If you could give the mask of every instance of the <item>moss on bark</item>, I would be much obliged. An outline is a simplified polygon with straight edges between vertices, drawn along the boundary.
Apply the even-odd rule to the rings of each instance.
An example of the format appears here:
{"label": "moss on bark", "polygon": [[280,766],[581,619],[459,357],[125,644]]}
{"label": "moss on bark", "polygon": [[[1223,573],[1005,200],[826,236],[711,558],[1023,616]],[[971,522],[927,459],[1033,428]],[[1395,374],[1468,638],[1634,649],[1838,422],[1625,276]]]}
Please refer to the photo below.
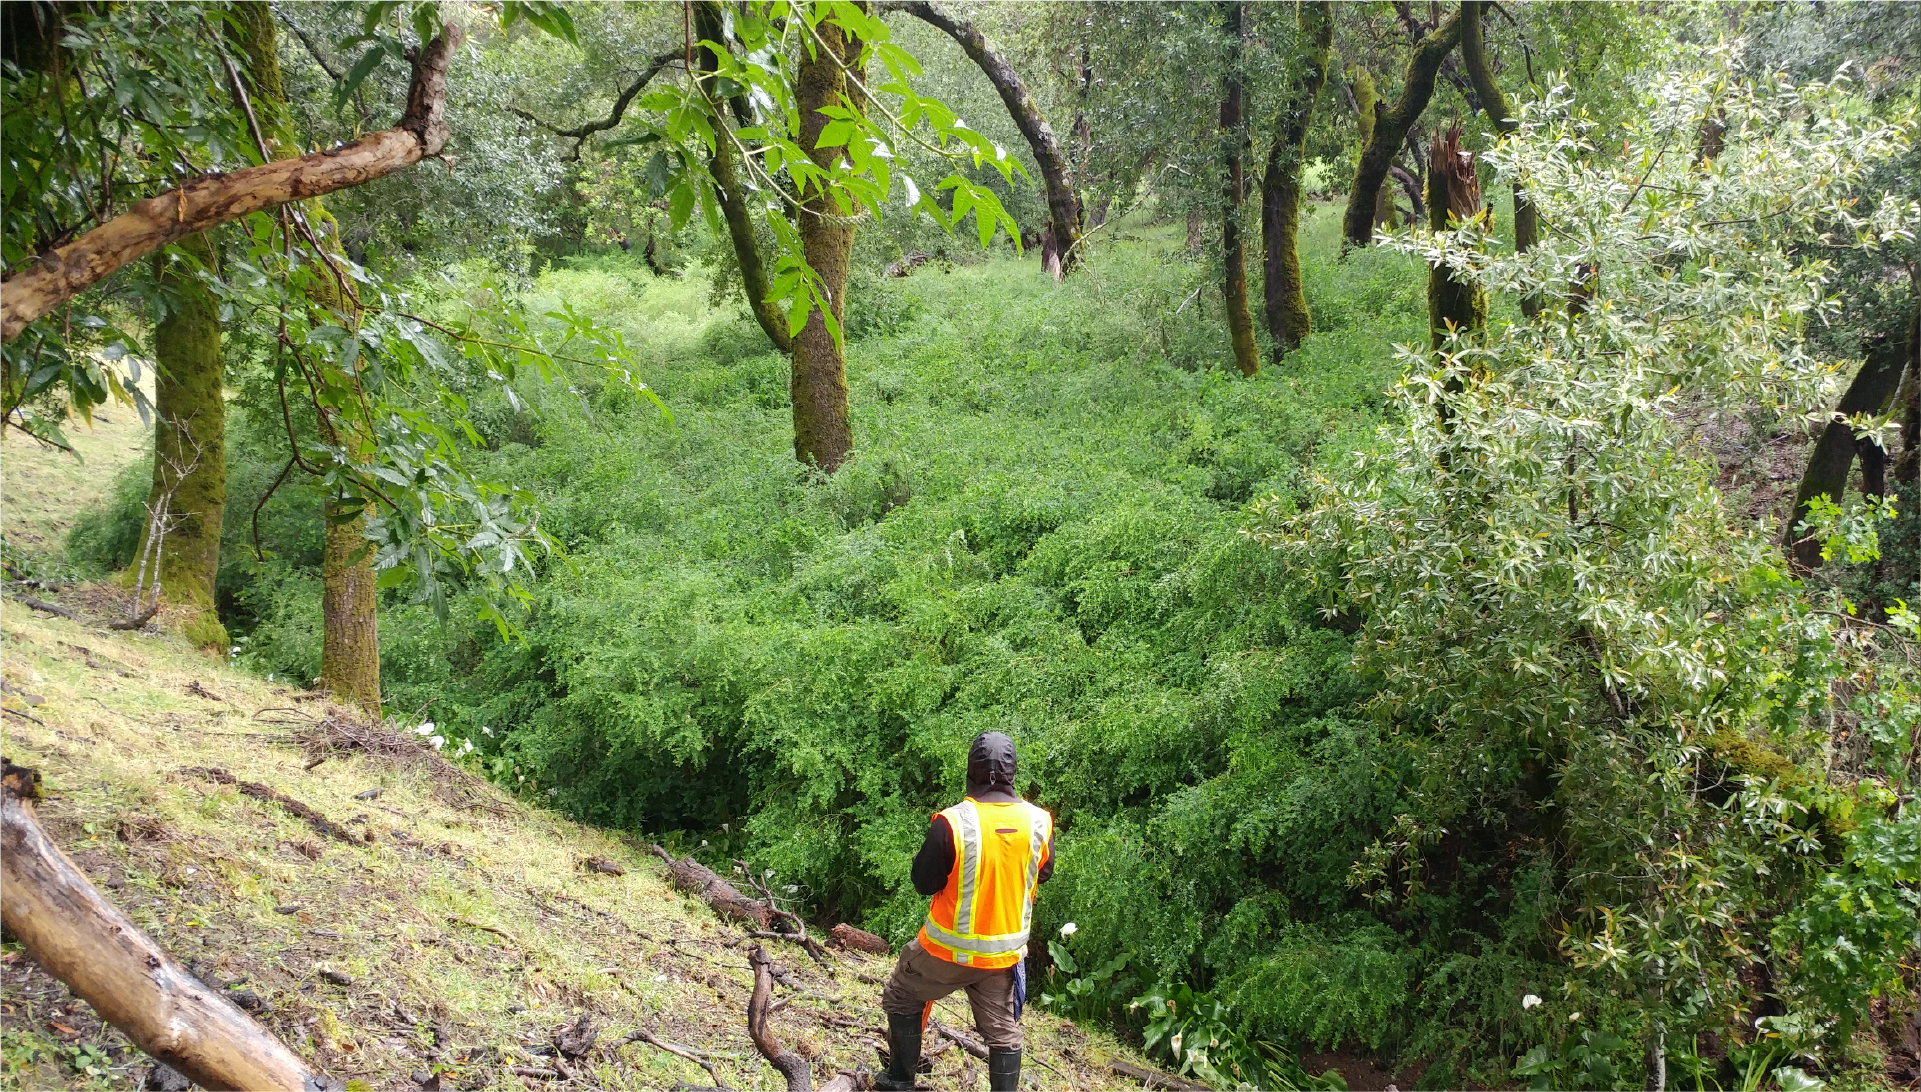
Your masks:
{"label": "moss on bark", "polygon": [[1264,304],[1276,364],[1313,330],[1303,286],[1298,246],[1306,133],[1327,74],[1332,33],[1331,5],[1325,0],[1299,4],[1297,21],[1302,49],[1302,68],[1276,117],[1263,183],[1262,216],[1264,251]]}
{"label": "moss on bark", "polygon": [[380,715],[381,699],[376,590],[371,544],[364,538],[365,510],[356,511],[350,520],[336,523],[346,502],[331,504],[323,554],[323,629],[322,686],[343,701],[354,703],[376,716]]}
{"label": "moss on bark", "polygon": [[[158,578],[165,602],[186,610],[184,633],[199,646],[225,649],[228,637],[215,612],[214,599],[226,494],[224,368],[217,303],[191,263],[162,251],[154,256],[154,267],[169,309],[155,329],[156,385],[155,457],[148,504],[156,506],[165,501],[171,526],[161,539]],[[205,233],[184,238],[177,246],[201,265],[213,265],[214,249]],[[145,555],[144,536],[138,556]]]}
{"label": "moss on bark", "polygon": [[[793,342],[790,389],[796,458],[832,474],[851,453],[852,441],[843,345],[830,330],[817,308]],[[800,144],[818,164],[827,167],[845,153],[842,147],[816,148],[819,136],[831,119],[820,110],[836,106],[863,108],[858,96],[850,95],[844,69],[858,62],[861,44],[832,21],[819,24],[822,51],[808,53],[798,67],[796,97],[801,114]],[[797,219],[805,259],[823,281],[837,325],[844,320],[846,284],[855,231],[852,210],[839,207],[830,195],[818,189],[809,193]]]}

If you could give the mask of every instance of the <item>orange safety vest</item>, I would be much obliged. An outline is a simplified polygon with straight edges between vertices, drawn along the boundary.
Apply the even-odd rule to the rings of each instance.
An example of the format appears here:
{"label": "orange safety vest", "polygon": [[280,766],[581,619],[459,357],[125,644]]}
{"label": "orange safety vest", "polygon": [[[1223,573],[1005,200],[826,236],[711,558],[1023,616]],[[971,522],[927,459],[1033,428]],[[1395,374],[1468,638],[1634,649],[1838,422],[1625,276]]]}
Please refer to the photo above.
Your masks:
{"label": "orange safety vest", "polygon": [[944,889],[934,897],[918,939],[924,949],[935,956],[962,965],[986,969],[1009,968],[1023,958],[1028,938],[1039,869],[1051,855],[1052,815],[1044,809],[1024,801],[1008,803],[981,802],[970,797],[943,812],[955,844],[954,864]]}

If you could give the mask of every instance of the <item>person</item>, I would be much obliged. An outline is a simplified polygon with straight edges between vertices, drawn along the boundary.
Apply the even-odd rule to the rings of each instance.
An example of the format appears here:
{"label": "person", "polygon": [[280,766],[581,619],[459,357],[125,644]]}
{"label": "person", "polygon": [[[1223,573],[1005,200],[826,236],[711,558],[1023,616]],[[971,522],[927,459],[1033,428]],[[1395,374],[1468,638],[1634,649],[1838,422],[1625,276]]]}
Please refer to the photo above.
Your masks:
{"label": "person", "polygon": [[1023,965],[1037,886],[1053,874],[1053,817],[1015,794],[1016,756],[1013,740],[998,731],[978,735],[969,750],[965,799],[934,816],[911,870],[915,890],[932,899],[923,928],[903,950],[882,992],[881,1005],[889,1024],[889,1065],[876,1079],[877,1089],[912,1090],[926,1022],[935,1001],[963,988],[967,992],[977,1028],[987,1045],[990,1089],[1017,1090],[1023,1041],[1019,1018],[1025,999]]}

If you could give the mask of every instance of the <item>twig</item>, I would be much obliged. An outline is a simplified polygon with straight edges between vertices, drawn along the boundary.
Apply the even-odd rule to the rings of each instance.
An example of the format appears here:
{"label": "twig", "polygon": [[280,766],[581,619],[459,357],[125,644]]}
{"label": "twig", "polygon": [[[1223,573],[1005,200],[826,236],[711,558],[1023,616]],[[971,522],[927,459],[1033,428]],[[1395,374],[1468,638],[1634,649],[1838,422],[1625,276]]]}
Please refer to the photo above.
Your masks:
{"label": "twig", "polygon": [[611,1053],[620,1047],[636,1041],[644,1042],[657,1049],[700,1065],[710,1076],[718,1088],[732,1092],[704,1053],[675,1043],[660,1040],[643,1025],[622,1038],[604,1046],[603,1050]]}
{"label": "twig", "polygon": [[987,1060],[990,1052],[986,1046],[937,1020],[929,1020],[929,1027],[958,1046],[965,1052],[978,1059]]}
{"label": "twig", "polygon": [[42,726],[45,727],[45,722],[22,711],[10,708],[0,707],[0,711],[16,716]]}
{"label": "twig", "polygon": [[452,915],[447,915],[446,920],[450,923],[494,934],[503,938],[516,945],[521,945],[521,941],[512,934],[500,928],[493,926],[471,921]]}

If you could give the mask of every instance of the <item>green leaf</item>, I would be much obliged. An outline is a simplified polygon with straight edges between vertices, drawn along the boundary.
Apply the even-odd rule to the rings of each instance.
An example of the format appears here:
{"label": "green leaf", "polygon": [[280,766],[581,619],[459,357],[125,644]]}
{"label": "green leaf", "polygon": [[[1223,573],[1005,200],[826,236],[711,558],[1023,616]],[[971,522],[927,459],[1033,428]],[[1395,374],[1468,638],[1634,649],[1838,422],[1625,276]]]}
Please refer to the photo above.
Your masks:
{"label": "green leaf", "polygon": [[508,0],[502,6],[499,23],[503,29],[522,19],[552,36],[578,47],[579,41],[577,28],[569,12],[563,4],[544,0]]}
{"label": "green leaf", "polygon": [[1783,1092],[1824,1092],[1828,1087],[1825,1082],[1808,1074],[1800,1067],[1784,1066],[1773,1070],[1771,1075],[1779,1085]]}
{"label": "green leaf", "polygon": [[696,197],[693,187],[688,181],[683,179],[673,190],[669,198],[670,223],[674,231],[679,231],[687,222],[695,204]]}
{"label": "green leaf", "polygon": [[1072,975],[1078,973],[1078,967],[1074,959],[1065,947],[1059,943],[1050,939],[1047,943],[1048,951],[1054,962],[1058,966],[1067,974]]}
{"label": "green leaf", "polygon": [[339,110],[361,85],[382,63],[388,55],[386,50],[378,45],[373,45],[363,54],[336,88],[333,104],[335,110]]}

